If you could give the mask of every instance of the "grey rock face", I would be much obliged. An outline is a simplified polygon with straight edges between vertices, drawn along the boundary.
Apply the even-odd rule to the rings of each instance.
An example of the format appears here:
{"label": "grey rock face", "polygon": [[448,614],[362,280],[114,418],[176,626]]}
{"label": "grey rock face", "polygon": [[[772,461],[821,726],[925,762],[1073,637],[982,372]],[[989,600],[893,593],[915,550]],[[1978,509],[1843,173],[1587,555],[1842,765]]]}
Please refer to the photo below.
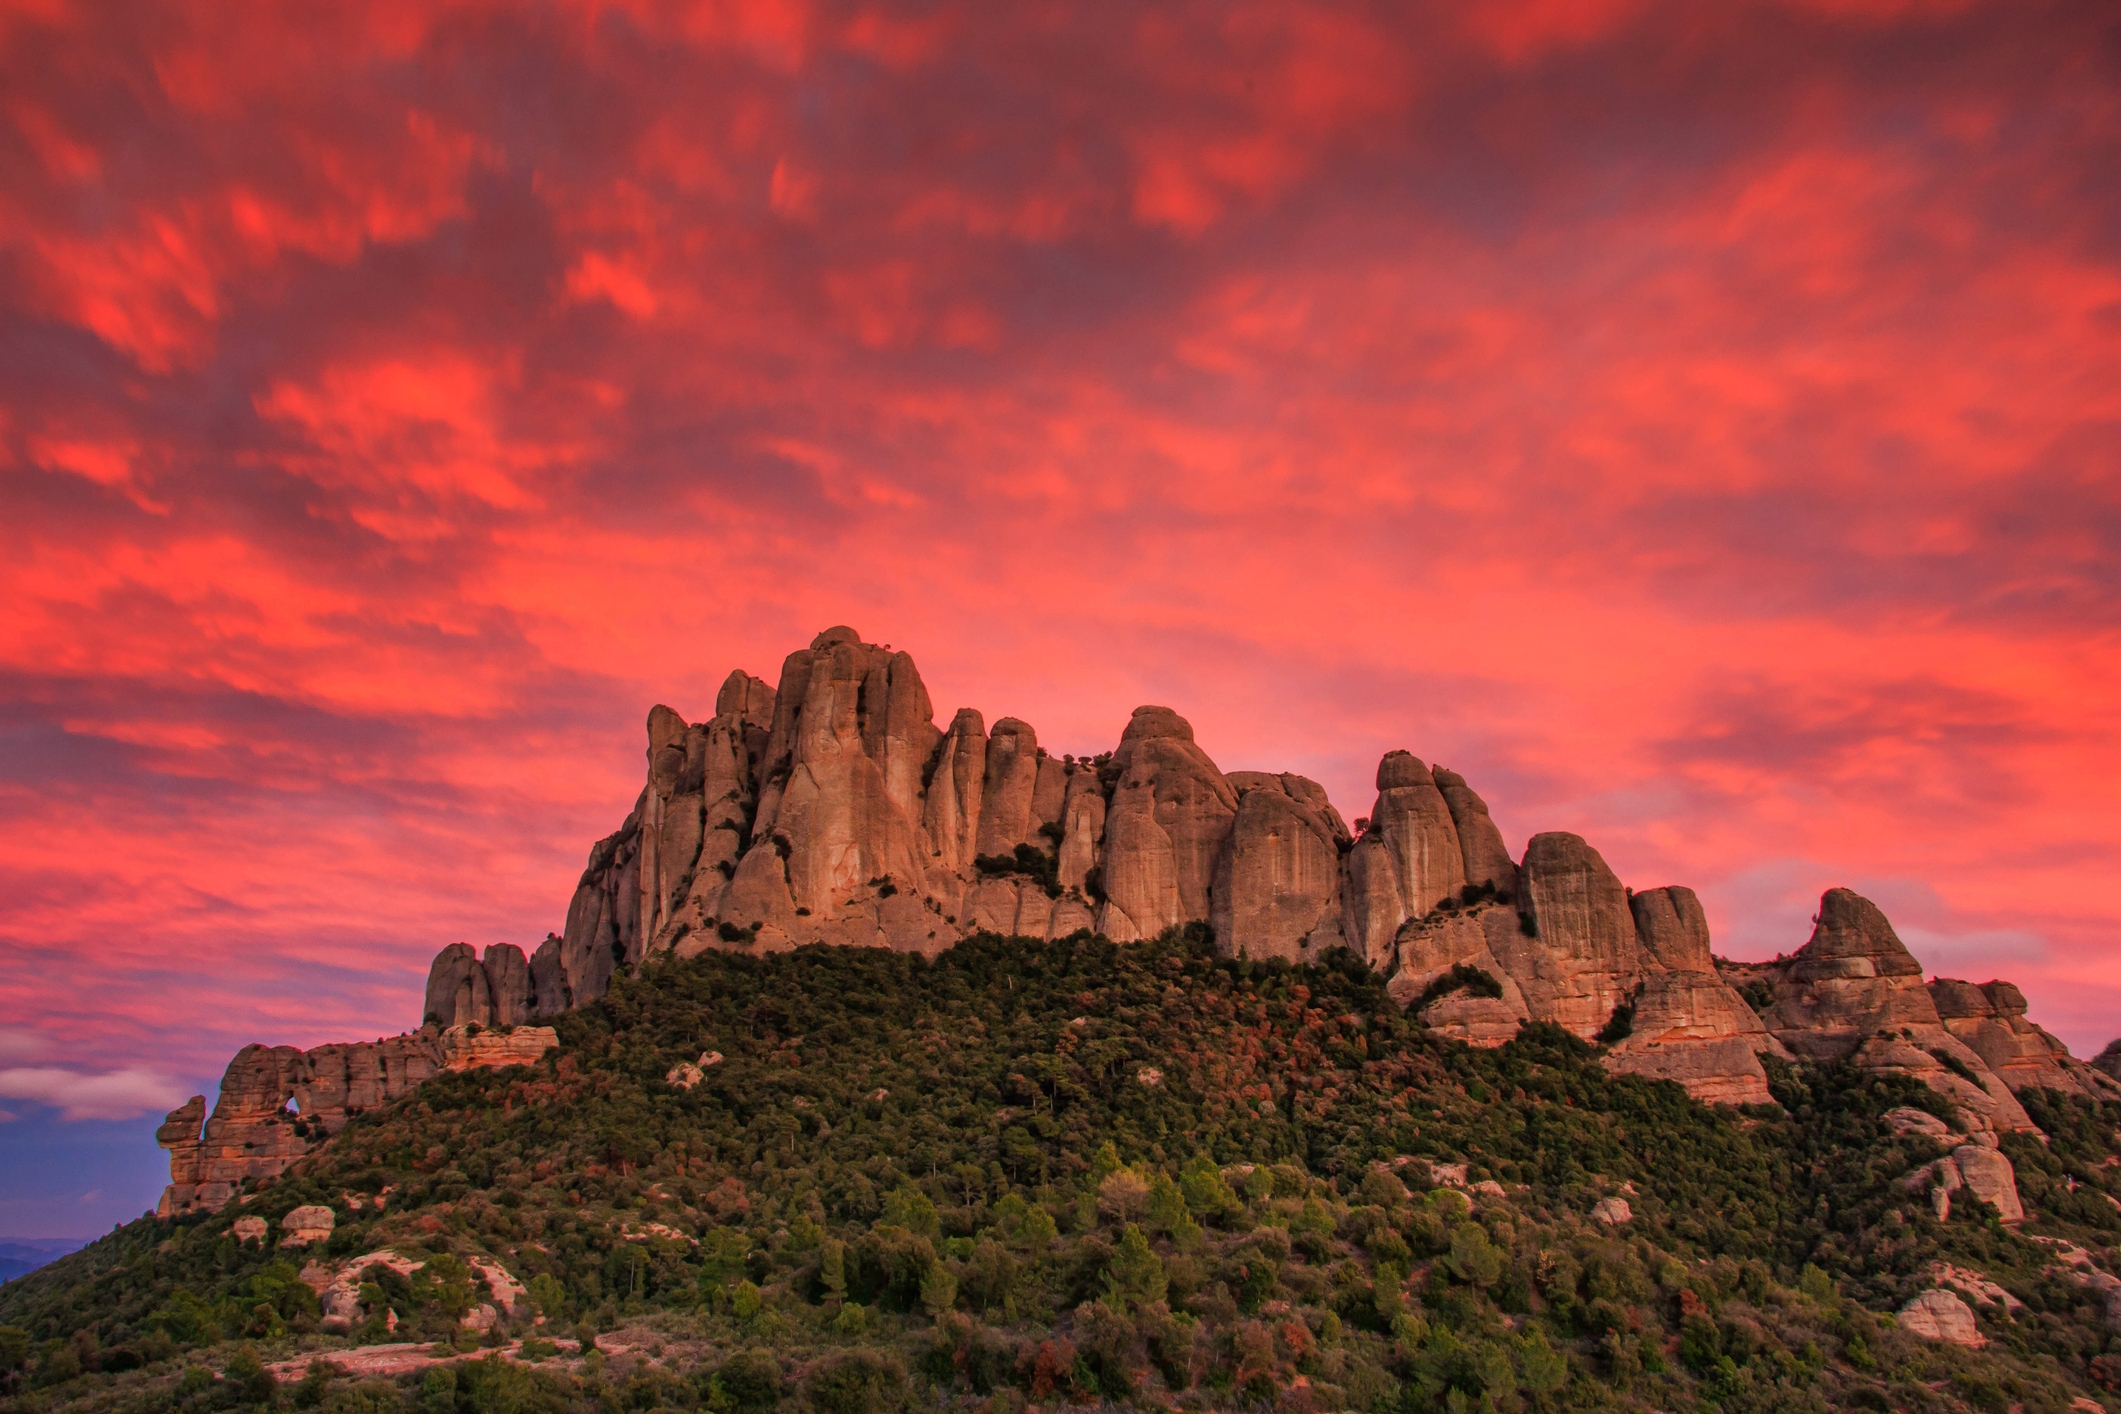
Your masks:
{"label": "grey rock face", "polygon": [[492,1016],[492,1001],[486,976],[475,949],[468,944],[458,943],[444,948],[433,961],[426,988],[423,1023],[441,1026],[487,1022]]}
{"label": "grey rock face", "polygon": [[1102,873],[1105,898],[1099,929],[1118,943],[1155,937],[1166,928],[1209,917],[1209,896],[1217,858],[1236,816],[1236,795],[1217,767],[1194,742],[1191,725],[1168,708],[1145,706],[1136,709],[1114,758],[1119,773],[1105,817]]}
{"label": "grey rock face", "polygon": [[1643,969],[1643,954],[1627,892],[1600,855],[1577,835],[1556,832],[1537,835],[1530,841],[1519,877],[1517,905],[1531,932],[1506,941],[1500,961],[1516,975],[1537,1018],[1552,1020],[1586,1040],[1605,1030],[1617,1007],[1631,999]]}
{"label": "grey rock face", "polygon": [[1514,897],[1518,872],[1483,799],[1468,786],[1462,775],[1438,766],[1432,772],[1434,781],[1448,808],[1460,842],[1466,883],[1491,886],[1500,897]]}
{"label": "grey rock face", "polygon": [[1211,922],[1220,948],[1230,956],[1309,961],[1315,950],[1340,941],[1340,845],[1347,835],[1318,785],[1299,776],[1235,772],[1229,779],[1239,793],[1236,817],[1220,851],[1211,892]]}

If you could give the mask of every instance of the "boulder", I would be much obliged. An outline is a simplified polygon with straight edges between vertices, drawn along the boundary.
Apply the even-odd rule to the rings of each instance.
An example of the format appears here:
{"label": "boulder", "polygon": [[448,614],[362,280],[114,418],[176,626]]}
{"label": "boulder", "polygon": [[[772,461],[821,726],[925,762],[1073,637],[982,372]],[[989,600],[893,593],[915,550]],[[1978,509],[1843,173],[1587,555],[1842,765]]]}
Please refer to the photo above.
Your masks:
{"label": "boulder", "polygon": [[1896,1107],[1885,1114],[1884,1121],[1895,1135],[1919,1134],[1942,1141],[1951,1137],[1951,1130],[1945,1121],[1925,1111],[1909,1107]]}
{"label": "boulder", "polygon": [[334,1215],[330,1208],[319,1205],[304,1205],[291,1210],[280,1220],[283,1233],[280,1246],[285,1247],[302,1245],[327,1240],[334,1229]]}
{"label": "boulder", "polygon": [[236,1218],[230,1229],[230,1234],[240,1242],[251,1241],[262,1241],[268,1235],[269,1227],[264,1218],[252,1214]]}
{"label": "boulder", "polygon": [[1920,1293],[1901,1308],[1897,1318],[1900,1328],[1925,1339],[1950,1343],[1972,1349],[1981,1349],[1987,1342],[1978,1330],[1973,1312],[1956,1294],[1940,1289],[1932,1289]]}
{"label": "boulder", "polygon": [[1975,1144],[1966,1144],[1955,1149],[1951,1157],[1967,1190],[1993,1206],[2004,1223],[2023,1223],[2025,1214],[2015,1183],[2014,1169],[2009,1159],[1998,1150]]}
{"label": "boulder", "polygon": [[1593,1220],[1614,1227],[1632,1221],[1632,1209],[1625,1199],[1614,1197],[1600,1199],[1594,1206],[1591,1213]]}
{"label": "boulder", "polygon": [[1104,900],[1099,930],[1116,943],[1153,938],[1168,928],[1209,917],[1211,886],[1220,850],[1235,821],[1237,799],[1227,780],[1195,742],[1190,724],[1166,707],[1137,707],[1113,757],[1117,777],[1105,819],[1101,869]]}
{"label": "boulder", "polygon": [[1346,835],[1321,788],[1301,777],[1239,772],[1228,778],[1239,796],[1235,820],[1218,856],[1211,892],[1211,921],[1219,949],[1227,956],[1309,961],[1321,947],[1340,941],[1340,842]]}

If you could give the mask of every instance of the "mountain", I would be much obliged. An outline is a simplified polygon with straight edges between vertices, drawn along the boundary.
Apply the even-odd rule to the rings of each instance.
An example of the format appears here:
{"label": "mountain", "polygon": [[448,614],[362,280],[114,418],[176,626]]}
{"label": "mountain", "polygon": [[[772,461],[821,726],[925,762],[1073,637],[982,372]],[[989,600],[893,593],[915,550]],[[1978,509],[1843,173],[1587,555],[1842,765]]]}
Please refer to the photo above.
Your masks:
{"label": "mountain", "polygon": [[432,966],[419,1030],[379,1042],[241,1051],[210,1114],[197,1096],[159,1129],[174,1171],[161,1211],[0,1293],[0,1362],[30,1407],[201,1409],[263,1399],[270,1383],[249,1348],[293,1374],[316,1355],[336,1360],[288,1397],[336,1409],[998,1407],[1067,1402],[1304,1409],[2081,1408],[2120,1386],[2121,1084],[2034,1026],[2015,987],[1930,979],[1870,902],[1830,888],[1804,946],[1770,964],[1719,960],[1691,890],[1627,888],[1584,839],[1539,833],[1516,859],[1466,780],[1397,750],[1379,762],[1376,803],[1353,826],[1302,776],[1219,770],[1169,708],[1139,708],[1112,753],[1054,761],[1028,724],[962,710],[941,730],[911,659],[836,628],[786,660],[776,686],[733,672],[706,724],[650,713],[646,786],[620,828],[593,848],[561,930],[535,949],[446,947]]}
{"label": "mountain", "polygon": [[86,1245],[92,1239],[0,1239],[0,1282],[13,1280]]}

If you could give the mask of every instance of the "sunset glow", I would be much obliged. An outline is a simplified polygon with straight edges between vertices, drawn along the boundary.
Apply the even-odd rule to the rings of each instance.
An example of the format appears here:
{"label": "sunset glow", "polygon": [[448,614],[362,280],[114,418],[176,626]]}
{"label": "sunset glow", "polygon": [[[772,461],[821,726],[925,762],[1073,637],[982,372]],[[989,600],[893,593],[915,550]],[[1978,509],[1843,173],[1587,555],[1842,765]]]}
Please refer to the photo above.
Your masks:
{"label": "sunset glow", "polygon": [[[1631,886],[1693,885],[1728,956],[1794,951],[1826,886],[1874,897],[1932,973],[2013,980],[2079,1056],[2121,1033],[2121,18],[2110,5],[1851,0],[1705,5],[1556,0],[1458,6],[673,3],[43,4],[0,7],[0,662],[1,1110],[23,1126],[131,1119],[143,1150],[161,1109],[212,1085],[237,1046],[372,1038],[415,1025],[427,961],[448,942],[533,944],[559,926],[585,855],[641,790],[644,716],[659,701],[698,721],[733,666],[776,679],[783,655],[838,622],[914,654],[938,707],[1025,718],[1053,753],[1106,751],[1138,703],[1177,708],[1222,768],[1300,770],[1362,816],[1379,754],[1400,746],[1465,773],[1517,850],[1540,829],[1583,833]],[[7,1194],[0,1232],[66,1225]]]}

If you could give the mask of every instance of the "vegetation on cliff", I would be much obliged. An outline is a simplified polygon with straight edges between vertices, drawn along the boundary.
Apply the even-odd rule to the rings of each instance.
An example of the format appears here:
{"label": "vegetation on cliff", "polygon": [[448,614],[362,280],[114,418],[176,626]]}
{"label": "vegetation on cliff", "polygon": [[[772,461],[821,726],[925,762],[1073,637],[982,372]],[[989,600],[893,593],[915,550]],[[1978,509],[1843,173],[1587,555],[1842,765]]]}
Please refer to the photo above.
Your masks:
{"label": "vegetation on cliff", "polygon": [[[1811,1409],[2062,1410],[2121,1381],[2121,1352],[2097,1291],[2056,1264],[2056,1237],[2110,1266],[2121,1236],[2115,1106],[2050,1092],[2026,1097],[2049,1140],[2006,1136],[2031,1221],[2015,1232],[1963,1192],[1944,1221],[1901,1178],[1944,1154],[1936,1139],[1885,1122],[1896,1107],[1946,1114],[1938,1093],[1906,1077],[1769,1062],[1775,1106],[1705,1108],[1672,1083],[1608,1075],[1592,1046],[1549,1024],[1489,1051],[1438,1038],[1400,1010],[1368,968],[1225,960],[1196,928],[1125,948],[1083,935],[1046,944],[979,936],[932,960],[852,947],[660,959],[557,1022],[562,1045],[537,1065],[439,1076],[216,1214],[138,1222],[0,1292],[0,1378],[19,1408],[200,1411],[274,1402],[366,1414],[496,1414],[516,1410],[1115,1406],[1340,1410]],[[1975,1303],[1984,1350],[1916,1338],[1888,1314],[1936,1281],[1936,1262],[1985,1278],[2022,1306]],[[275,1386],[268,1367],[409,1339],[464,1356],[388,1379],[316,1372]],[[353,1264],[359,1284],[352,1331],[327,1336],[310,1277]],[[281,1216],[309,1204],[333,1208],[337,1229],[314,1248],[275,1247]],[[478,1275],[492,1261],[528,1290],[482,1334],[463,1321],[500,1297]],[[266,1239],[238,1240],[238,1215],[267,1219]],[[387,1249],[415,1271],[356,1260]]]}

